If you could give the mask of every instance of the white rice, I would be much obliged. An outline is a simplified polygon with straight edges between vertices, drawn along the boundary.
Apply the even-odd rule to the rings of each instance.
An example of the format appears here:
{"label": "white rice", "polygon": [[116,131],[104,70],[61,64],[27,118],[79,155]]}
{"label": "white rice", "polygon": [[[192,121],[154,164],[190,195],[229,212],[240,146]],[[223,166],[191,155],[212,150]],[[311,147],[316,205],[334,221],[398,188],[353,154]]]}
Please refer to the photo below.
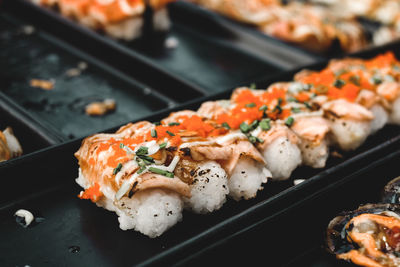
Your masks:
{"label": "white rice", "polygon": [[144,20],[140,17],[133,17],[135,18],[130,18],[118,23],[109,24],[104,26],[104,29],[107,34],[112,37],[118,39],[123,39],[128,41],[137,38],[142,35],[142,31]]}
{"label": "white rice", "polygon": [[400,98],[398,98],[393,102],[392,106],[392,110],[390,114],[390,118],[389,119],[390,123],[398,125],[400,125]]}
{"label": "white rice", "polygon": [[183,202],[178,194],[170,191],[166,191],[159,189],[151,189],[149,190],[139,191],[131,198],[126,197],[122,198],[119,205],[120,207],[117,213],[119,216],[118,220],[120,224],[120,228],[123,230],[133,229],[142,233],[152,238],[159,236],[182,219]]}
{"label": "white rice", "polygon": [[371,122],[371,134],[372,134],[383,128],[385,126],[389,119],[389,115],[388,113],[381,105],[377,104],[370,109],[374,116],[374,118]]}
{"label": "white rice", "polygon": [[252,198],[256,196],[258,190],[262,190],[263,188],[262,184],[267,182],[268,177],[269,178],[263,170],[263,166],[252,159],[248,157],[243,157],[245,158],[240,158],[231,175],[228,180],[229,194],[232,198],[238,201],[243,198],[248,199]]}
{"label": "white rice", "polygon": [[360,121],[348,119],[335,119],[331,121],[331,135],[332,143],[336,144],[342,149],[346,151],[355,149],[359,147],[367,138],[371,131],[371,126],[370,121]]}
{"label": "white rice", "polygon": [[272,174],[272,179],[277,180],[284,180],[289,178],[292,172],[295,168],[301,164],[302,160],[301,156],[301,152],[297,145],[290,142],[289,138],[283,137],[277,138],[262,151],[263,156],[268,168]]}
{"label": "white rice", "polygon": [[329,147],[326,141],[327,140],[323,140],[317,145],[307,140],[302,140],[302,141],[299,146],[300,150],[301,150],[302,156],[303,164],[309,166],[313,168],[324,168],[327,160],[329,156]]}
{"label": "white rice", "polygon": [[219,164],[214,161],[208,161],[203,163],[200,163],[193,178],[193,184],[191,184],[191,198],[185,198],[185,208],[189,209],[196,213],[205,214],[219,209],[226,201],[226,196],[229,192],[227,175],[224,169]]}

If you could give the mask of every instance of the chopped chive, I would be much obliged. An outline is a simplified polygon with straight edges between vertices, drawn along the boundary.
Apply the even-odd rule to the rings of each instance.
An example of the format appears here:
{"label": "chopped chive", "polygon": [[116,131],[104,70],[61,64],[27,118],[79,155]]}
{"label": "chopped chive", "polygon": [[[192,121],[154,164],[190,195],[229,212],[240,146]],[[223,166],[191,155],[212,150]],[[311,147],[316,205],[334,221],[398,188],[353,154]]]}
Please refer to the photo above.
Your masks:
{"label": "chopped chive", "polygon": [[162,143],[159,145],[160,149],[164,149],[167,145],[167,142],[163,142],[165,143]]}
{"label": "chopped chive", "polygon": [[287,98],[287,101],[290,102],[299,102],[297,99],[291,96]]}
{"label": "chopped chive", "polygon": [[125,145],[122,143],[121,142],[119,146],[121,149],[124,148]]}
{"label": "chopped chive", "polygon": [[165,132],[171,136],[175,136],[175,134],[167,130],[167,131]]}
{"label": "chopped chive", "polygon": [[335,81],[333,85],[335,86],[335,87],[340,89],[341,88],[345,85],[345,81],[341,80],[342,79],[338,79],[336,80]]}
{"label": "chopped chive", "polygon": [[153,122],[154,125],[159,126],[162,124],[159,122]]}
{"label": "chopped chive", "polygon": [[251,89],[256,89],[257,87],[256,83],[251,83],[249,87]]}
{"label": "chopped chive", "polygon": [[244,133],[246,133],[250,131],[250,127],[246,122],[242,122],[240,125],[240,130]]}
{"label": "chopped chive", "polygon": [[244,106],[250,108],[256,107],[256,105],[253,101],[252,103],[249,103]]}
{"label": "chopped chive", "polygon": [[292,107],[291,111],[294,113],[300,113],[301,111],[301,109],[296,107]]}
{"label": "chopped chive", "polygon": [[121,170],[123,165],[120,163],[118,163],[117,167],[113,170],[113,174],[115,175]]}
{"label": "chopped chive", "polygon": [[264,144],[264,140],[259,138],[260,137],[256,137],[257,141],[258,142],[262,144],[263,142]]}
{"label": "chopped chive", "polygon": [[307,107],[305,108],[312,109],[312,106],[307,102],[303,102],[303,104]]}
{"label": "chopped chive", "polygon": [[352,76],[351,76],[349,80],[354,84],[358,86],[360,86],[360,77],[356,75]]}
{"label": "chopped chive", "polygon": [[139,156],[148,154],[148,147],[142,146],[136,151],[136,155]]}
{"label": "chopped chive", "polygon": [[376,75],[372,77],[372,82],[374,85],[378,85],[382,83],[382,81],[381,77],[380,77]]}
{"label": "chopped chive", "polygon": [[294,122],[294,118],[292,117],[288,117],[285,122],[285,123],[288,127],[292,126]]}
{"label": "chopped chive", "polygon": [[162,175],[167,177],[172,178],[174,177],[174,174],[171,172],[167,171],[157,168],[153,167],[149,167],[149,171],[154,173]]}
{"label": "chopped chive", "polygon": [[278,98],[278,104],[276,105],[280,106],[282,104],[283,100],[282,98]]}
{"label": "chopped chive", "polygon": [[257,138],[255,136],[249,135],[251,136],[248,136],[249,141],[253,144],[255,144],[257,142]]}
{"label": "chopped chive", "polygon": [[259,124],[259,122],[260,121],[256,120],[254,121],[250,124],[251,131],[252,130],[253,130],[257,128]]}
{"label": "chopped chive", "polygon": [[154,159],[152,157],[146,156],[140,156],[140,157],[142,160],[146,165],[150,165],[150,164],[154,163]]}
{"label": "chopped chive", "polygon": [[282,108],[279,104],[276,106],[275,107],[273,110],[273,112],[279,111],[278,112],[278,114],[282,113]]}
{"label": "chopped chive", "polygon": [[151,129],[151,137],[156,138],[157,138],[157,131],[155,129]]}
{"label": "chopped chive", "polygon": [[146,171],[146,166],[141,166],[141,167],[137,172],[137,174],[141,174],[145,169]]}
{"label": "chopped chive", "polygon": [[223,122],[222,124],[222,128],[223,127],[227,129],[230,130],[231,128],[227,122]]}
{"label": "chopped chive", "polygon": [[268,110],[268,106],[266,105],[262,105],[259,109],[260,111],[264,111]]}
{"label": "chopped chive", "polygon": [[167,126],[178,126],[181,124],[177,122],[172,122],[167,124],[169,125]]}
{"label": "chopped chive", "polygon": [[271,129],[270,120],[271,119],[263,119],[262,121],[261,119],[260,126],[263,131],[267,131]]}

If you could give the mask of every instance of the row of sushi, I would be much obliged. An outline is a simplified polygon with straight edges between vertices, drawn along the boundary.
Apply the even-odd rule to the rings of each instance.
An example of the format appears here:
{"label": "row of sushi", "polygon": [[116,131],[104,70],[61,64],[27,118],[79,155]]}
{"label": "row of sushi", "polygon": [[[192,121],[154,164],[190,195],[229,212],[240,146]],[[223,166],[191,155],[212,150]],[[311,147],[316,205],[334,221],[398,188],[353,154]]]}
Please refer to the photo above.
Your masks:
{"label": "row of sushi", "polygon": [[[346,52],[352,52],[360,50],[370,45],[380,45],[397,39],[400,35],[400,0],[356,0],[309,0],[305,1],[263,0],[188,0],[239,21],[256,26],[262,32],[288,42],[293,43],[310,50],[320,52],[330,49],[337,39],[342,50]],[[379,23],[371,37],[358,19],[360,17]]]}
{"label": "row of sushi", "polygon": [[62,15],[73,19],[86,26],[95,30],[103,31],[108,35],[114,38],[126,40],[132,40],[140,37],[147,26],[156,32],[164,32],[168,30],[170,26],[170,22],[166,5],[175,0],[31,0],[36,4],[47,7],[58,9]]}
{"label": "row of sushi", "polygon": [[384,188],[380,203],[368,204],[362,205],[356,210],[343,212],[331,220],[327,228],[326,237],[326,247],[329,252],[336,256],[337,259],[348,261],[361,266],[372,267],[393,267],[400,266],[400,177],[397,177],[388,183]]}
{"label": "row of sushi", "polygon": [[210,101],[203,103],[197,111],[186,110],[173,113],[159,122],[143,121],[121,127],[115,134],[96,134],[83,140],[81,147],[75,154],[79,162],[79,177],[75,180],[84,190],[78,196],[83,199],[90,199],[98,205],[117,214],[121,229],[133,229],[151,237],[157,237],[182,219],[183,208],[201,214],[212,212],[222,207],[228,197],[236,200],[253,198],[262,189],[269,178],[276,181],[288,179],[298,166],[305,165],[315,168],[323,168],[329,155],[329,148],[334,146],[345,151],[356,149],[371,135],[388,123],[400,124],[400,63],[391,51],[369,60],[351,58],[332,60],[326,68],[320,71],[303,70],[295,75],[293,81],[273,83],[265,90],[244,87],[236,89],[229,100]]}
{"label": "row of sushi", "polygon": [[20,156],[22,153],[22,148],[18,140],[15,136],[11,127],[7,127],[6,129],[2,131],[0,129],[0,162],[6,161],[13,158]]}

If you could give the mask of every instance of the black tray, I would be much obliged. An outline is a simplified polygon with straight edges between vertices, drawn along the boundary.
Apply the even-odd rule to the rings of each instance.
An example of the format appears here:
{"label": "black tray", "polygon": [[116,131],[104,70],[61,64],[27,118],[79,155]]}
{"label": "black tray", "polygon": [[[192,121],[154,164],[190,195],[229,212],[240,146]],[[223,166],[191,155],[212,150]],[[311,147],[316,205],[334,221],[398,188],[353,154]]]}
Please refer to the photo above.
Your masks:
{"label": "black tray", "polygon": [[[5,96],[9,98],[8,102],[13,102],[43,124],[46,128],[58,133],[65,140],[86,136],[95,132],[104,130],[152,113],[175,105],[176,101],[158,92],[144,84],[125,75],[121,72],[99,60],[92,57],[74,48],[62,41],[40,30],[29,28],[24,21],[5,13],[0,13],[0,66],[0,80],[2,81],[0,98]],[[84,110],[86,105],[93,101],[101,100],[112,97],[117,103],[116,111],[104,116],[94,117],[86,115]],[[31,79],[55,80],[54,90],[47,91],[29,86]],[[78,76],[67,75],[72,70],[79,71],[78,64],[88,65]]]}
{"label": "black tray", "polygon": [[[181,0],[173,5],[171,6],[179,13],[190,13],[191,15],[189,20],[188,17],[181,16],[185,23],[193,24],[193,20],[201,20],[203,23],[212,27],[221,27],[230,29],[252,40],[251,46],[254,48],[255,44],[258,46],[255,49],[262,47],[266,48],[272,44],[284,47],[288,47],[297,54],[303,54],[305,57],[317,60],[340,57],[346,54],[340,47],[338,43],[334,43],[328,51],[320,52],[311,51],[301,47],[293,43],[287,42],[263,33],[253,26],[245,24],[217,13],[195,4],[187,2],[186,0]],[[364,18],[359,18],[360,23],[367,36],[371,36],[378,28],[380,24]],[[372,49],[380,46],[371,45],[368,48],[361,50]],[[400,40],[393,40],[392,44],[400,43]],[[282,55],[284,59],[289,55]],[[301,65],[302,61],[298,61],[299,65]]]}
{"label": "black tray", "polygon": [[[17,106],[16,106],[5,97],[4,96],[0,98],[0,130],[3,130],[9,126],[13,129],[14,134],[17,138],[23,150],[23,155],[26,155],[35,151],[43,149],[61,142],[63,138],[56,133],[51,131],[33,118],[27,113],[22,110]],[[0,166],[4,164],[4,162],[0,162]],[[3,94],[0,91],[0,96]]]}
{"label": "black tray", "polygon": [[[256,198],[249,201],[236,202],[230,199],[218,212],[207,215],[196,215],[185,211],[183,221],[157,239],[150,239],[134,231],[121,232],[115,215],[97,207],[88,201],[79,200],[76,196],[81,189],[74,182],[78,167],[73,155],[80,145],[79,139],[32,154],[28,157],[16,159],[5,163],[0,169],[0,176],[7,181],[7,186],[0,187],[0,235],[4,241],[0,243],[0,250],[5,257],[0,257],[0,264],[5,265],[49,265],[82,266],[93,265],[110,266],[183,264],[210,260],[209,253],[213,256],[219,255],[220,262],[228,261],[232,258],[251,261],[252,252],[257,250],[258,256],[273,263],[277,261],[278,251],[285,249],[287,261],[292,258],[303,248],[297,248],[292,238],[298,229],[280,219],[286,214],[297,214],[304,210],[300,207],[328,186],[341,183],[358,171],[367,171],[377,163],[389,161],[388,155],[400,150],[400,128],[388,126],[381,131],[368,139],[366,143],[356,151],[343,154],[343,158],[329,158],[326,169],[316,170],[305,167],[298,168],[288,181],[276,183],[270,182]],[[13,213],[20,208],[26,208],[47,220],[31,228],[24,229],[15,223]],[[168,115],[171,111],[185,109],[195,109],[205,100],[225,98],[229,97],[230,91],[225,93],[200,99],[176,108],[157,113],[145,119],[154,122]],[[308,180],[297,186],[293,186],[294,178],[305,178]],[[293,71],[280,76],[279,80],[293,77]],[[384,49],[362,54],[366,57],[371,57]],[[80,251],[76,253],[70,252],[70,246],[80,246]],[[308,221],[307,217],[299,216],[297,220]],[[258,241],[247,243],[247,238]],[[266,239],[260,246],[260,238]],[[264,86],[269,82],[277,81],[270,79]]]}
{"label": "black tray", "polygon": [[[4,10],[28,18],[31,22],[93,55],[119,68],[128,74],[168,94],[165,88],[166,84],[179,91],[179,94],[170,94],[179,101],[183,102],[199,96],[225,90],[261,75],[272,75],[283,70],[287,70],[299,65],[313,62],[314,58],[305,56],[304,53],[294,53],[290,47],[286,47],[276,43],[263,50],[252,49],[260,42],[256,40],[254,46],[249,45],[248,36],[241,36],[228,29],[220,29],[218,34],[211,35],[206,32],[199,31],[174,18],[180,16],[185,16],[190,20],[191,14],[180,14],[172,13],[173,26],[169,35],[179,40],[179,46],[172,50],[145,49],[150,46],[136,43],[119,42],[84,27],[48,9],[34,5],[27,0],[5,0],[2,5]],[[278,55],[285,55],[280,58]],[[197,24],[201,26],[201,21]]]}

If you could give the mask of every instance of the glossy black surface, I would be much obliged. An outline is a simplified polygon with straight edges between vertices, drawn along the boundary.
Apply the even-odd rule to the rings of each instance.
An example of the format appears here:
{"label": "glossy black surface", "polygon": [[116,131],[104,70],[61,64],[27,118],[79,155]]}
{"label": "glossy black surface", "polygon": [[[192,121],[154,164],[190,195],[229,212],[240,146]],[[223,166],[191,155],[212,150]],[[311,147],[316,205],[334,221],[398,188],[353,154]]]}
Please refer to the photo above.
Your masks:
{"label": "glossy black surface", "polygon": [[[145,85],[126,77],[103,63],[92,58],[78,51],[52,36],[30,26],[20,20],[5,14],[0,14],[0,67],[1,91],[39,121],[62,134],[66,140],[84,136],[145,116],[174,104],[173,100],[154,91]],[[116,110],[104,116],[93,117],[85,114],[85,106],[94,101],[100,101],[108,98],[114,99],[117,105]],[[30,86],[31,79],[54,80],[54,89],[48,91]],[[88,66],[81,70],[78,75],[72,76],[68,74],[71,70],[78,70],[79,64]]]}

